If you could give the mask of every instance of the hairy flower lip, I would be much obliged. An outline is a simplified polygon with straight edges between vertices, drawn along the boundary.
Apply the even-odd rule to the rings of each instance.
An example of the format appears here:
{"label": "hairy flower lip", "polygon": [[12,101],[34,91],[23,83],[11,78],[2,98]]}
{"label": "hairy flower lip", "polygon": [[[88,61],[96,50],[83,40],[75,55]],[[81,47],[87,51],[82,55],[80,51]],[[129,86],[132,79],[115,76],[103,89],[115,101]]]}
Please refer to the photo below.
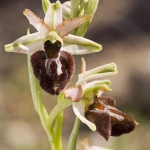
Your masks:
{"label": "hairy flower lip", "polygon": [[85,112],[85,117],[96,125],[97,129],[97,132],[101,135],[107,140],[108,140],[110,136],[119,136],[126,133],[129,133],[134,130],[137,124],[136,123],[131,117],[121,111],[117,109],[115,105],[116,101],[112,98],[107,96],[99,96],[101,97],[96,97],[93,104],[91,104]]}
{"label": "hairy flower lip", "polygon": [[[82,59],[82,65],[81,69],[83,72],[78,76],[78,80],[76,83],[77,86],[82,86],[83,88],[83,93],[84,93],[82,97],[76,101],[79,101],[77,102],[72,102],[72,107],[75,114],[79,119],[89,127],[92,131],[96,131],[96,127],[95,124],[85,118],[85,112],[88,108],[94,101],[94,96],[97,95],[101,96],[101,94],[105,91],[110,91],[109,84],[110,86],[110,81],[108,80],[98,80],[87,83],[86,83],[89,79],[91,76],[93,80],[94,79],[103,75],[100,74],[107,73],[104,75],[111,75],[116,74],[118,73],[117,68],[115,63],[112,63],[95,68],[88,71],[84,71],[86,70],[86,64],[83,58]],[[64,92],[65,96],[66,97],[71,97],[73,92],[73,89],[72,91],[70,90],[67,94],[67,96]],[[98,75],[97,73],[98,71],[99,73]],[[88,75],[88,78],[85,78],[87,77]],[[84,78],[84,80],[81,79]],[[102,87],[104,88],[99,88]],[[95,75],[96,74],[96,77]]]}

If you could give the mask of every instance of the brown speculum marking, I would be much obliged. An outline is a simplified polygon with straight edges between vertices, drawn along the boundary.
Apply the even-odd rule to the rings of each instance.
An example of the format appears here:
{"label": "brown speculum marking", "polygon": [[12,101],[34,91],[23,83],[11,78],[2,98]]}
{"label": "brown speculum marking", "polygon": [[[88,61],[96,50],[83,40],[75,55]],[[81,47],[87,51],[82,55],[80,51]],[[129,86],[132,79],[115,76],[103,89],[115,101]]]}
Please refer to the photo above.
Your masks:
{"label": "brown speculum marking", "polygon": [[85,116],[87,119],[95,124],[97,129],[97,132],[101,135],[107,140],[109,139],[109,136],[119,136],[125,133],[128,133],[134,130],[136,126],[136,122],[129,116],[119,110],[115,107],[115,100],[109,97],[103,96],[95,98],[94,99],[94,103],[91,105],[89,107],[87,111],[85,111]]}
{"label": "brown speculum marking", "polygon": [[40,85],[43,90],[51,94],[52,95],[58,95],[67,85],[67,84],[72,76],[73,76],[74,72],[75,65],[73,56],[69,53],[64,51],[60,51],[61,45],[62,44],[58,41],[54,42],[56,43],[51,43],[49,40],[44,43],[44,47],[45,51],[41,50],[36,51],[31,57],[31,62],[34,74],[40,82]]}

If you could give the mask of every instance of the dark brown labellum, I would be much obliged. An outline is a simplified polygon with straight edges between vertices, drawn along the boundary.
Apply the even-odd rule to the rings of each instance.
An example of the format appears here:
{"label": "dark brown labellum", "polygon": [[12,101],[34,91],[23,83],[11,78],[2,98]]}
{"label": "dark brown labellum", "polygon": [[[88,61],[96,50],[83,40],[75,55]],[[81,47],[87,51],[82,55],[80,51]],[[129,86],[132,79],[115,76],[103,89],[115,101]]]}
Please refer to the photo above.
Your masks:
{"label": "dark brown labellum", "polygon": [[61,45],[62,44],[58,41],[52,44],[50,41],[46,41],[44,44],[45,51],[40,50],[35,52],[31,57],[31,62],[35,76],[39,79],[41,88],[52,95],[58,95],[66,86],[70,79],[73,75],[75,66],[74,59],[70,53],[64,51],[60,51]]}
{"label": "dark brown labellum", "polygon": [[88,110],[85,112],[85,116],[87,119],[95,124],[97,128],[97,132],[103,136],[106,140],[108,140],[110,135],[113,136],[119,136],[125,133],[128,133],[134,130],[136,123],[133,119],[124,113],[119,110],[115,108],[115,100],[109,97],[102,96],[100,97],[95,97],[94,103],[93,104],[89,106]]}

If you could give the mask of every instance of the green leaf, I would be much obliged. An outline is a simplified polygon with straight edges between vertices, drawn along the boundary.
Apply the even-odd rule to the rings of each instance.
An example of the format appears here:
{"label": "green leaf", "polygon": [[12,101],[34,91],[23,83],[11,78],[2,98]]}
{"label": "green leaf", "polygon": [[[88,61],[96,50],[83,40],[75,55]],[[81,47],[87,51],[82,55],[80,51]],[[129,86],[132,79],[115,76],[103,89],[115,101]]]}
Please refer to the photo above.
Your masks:
{"label": "green leaf", "polygon": [[62,144],[61,140],[62,130],[62,124],[63,112],[62,112],[63,110],[71,105],[71,101],[67,99],[64,99],[64,96],[62,92],[58,97],[58,103],[52,110],[49,116],[48,120],[49,124],[49,128],[51,132],[53,139],[52,138],[54,145],[53,144],[54,150],[62,150]]}
{"label": "green leaf", "polygon": [[63,100],[56,105],[52,110],[49,116],[49,126],[52,127],[55,119],[56,119],[57,115],[66,108],[70,106],[71,105],[71,101],[69,99],[65,99]]}
{"label": "green leaf", "polygon": [[[63,115],[63,111],[62,111],[56,116],[54,124],[55,123],[54,127],[53,125],[53,133],[55,141],[55,145],[57,146],[56,149],[61,150],[62,150],[62,139],[61,141],[62,137],[61,138],[62,134],[62,127]],[[64,93],[60,93],[58,97],[58,99],[57,103],[60,103],[63,99],[64,101]]]}
{"label": "green leaf", "polygon": [[71,18],[74,18],[79,16],[79,9],[80,1],[82,0],[71,0]]}
{"label": "green leaf", "polygon": [[86,32],[88,27],[92,20],[96,10],[98,6],[99,0],[88,0],[88,1],[84,8],[84,15],[89,15],[90,17],[90,21],[87,22],[78,27],[76,31],[76,35],[80,36],[84,36]]}

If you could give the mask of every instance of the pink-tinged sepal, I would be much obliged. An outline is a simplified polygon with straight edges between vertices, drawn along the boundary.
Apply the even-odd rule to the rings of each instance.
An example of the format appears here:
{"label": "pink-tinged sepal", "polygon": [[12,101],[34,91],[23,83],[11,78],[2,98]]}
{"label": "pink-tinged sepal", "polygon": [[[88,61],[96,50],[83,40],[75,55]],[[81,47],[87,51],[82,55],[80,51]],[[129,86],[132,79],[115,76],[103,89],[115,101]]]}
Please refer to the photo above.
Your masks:
{"label": "pink-tinged sepal", "polygon": [[50,29],[48,25],[41,19],[37,16],[30,10],[29,9],[25,9],[25,11],[23,13],[27,18],[29,20],[30,24],[31,24],[36,28],[40,35],[44,37],[47,36],[50,31]]}
{"label": "pink-tinged sepal", "polygon": [[68,35],[71,31],[85,22],[89,21],[90,20],[89,16],[87,16],[83,15],[85,16],[80,16],[72,19],[70,20],[66,20],[57,26],[56,30],[60,37],[63,38],[63,37]]}
{"label": "pink-tinged sepal", "polygon": [[74,86],[69,88],[64,91],[64,94],[66,98],[71,100],[72,102],[76,102],[80,101],[80,100],[83,96],[84,92],[83,94],[83,89],[81,85],[77,86]]}

